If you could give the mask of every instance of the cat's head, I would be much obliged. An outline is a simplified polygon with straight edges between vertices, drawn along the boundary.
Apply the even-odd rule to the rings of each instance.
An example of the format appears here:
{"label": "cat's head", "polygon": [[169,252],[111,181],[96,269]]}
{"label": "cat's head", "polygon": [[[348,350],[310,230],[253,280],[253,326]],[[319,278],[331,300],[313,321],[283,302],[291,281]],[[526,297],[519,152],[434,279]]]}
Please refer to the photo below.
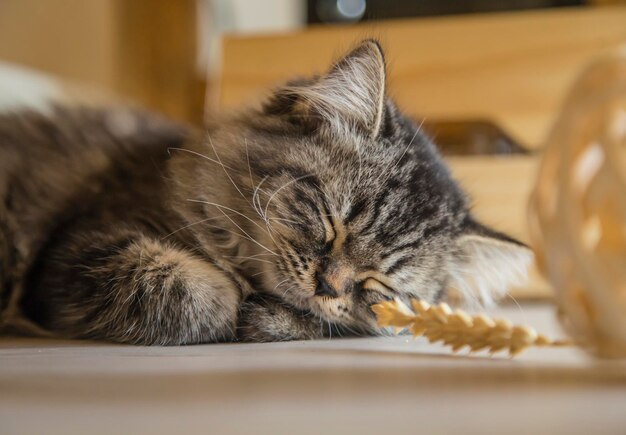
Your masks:
{"label": "cat's head", "polygon": [[325,319],[340,322],[373,322],[371,305],[388,298],[418,298],[432,302],[446,297],[452,287],[468,299],[490,302],[525,272],[531,252],[518,242],[478,223],[470,213],[465,195],[450,174],[429,138],[386,97],[386,71],[383,53],[378,42],[367,39],[341,59],[324,75],[290,83],[276,91],[262,109],[246,120],[242,130],[247,134],[250,177],[257,185],[253,201],[268,232],[253,226],[254,236],[277,255],[264,257],[263,287],[298,307],[309,310]]}

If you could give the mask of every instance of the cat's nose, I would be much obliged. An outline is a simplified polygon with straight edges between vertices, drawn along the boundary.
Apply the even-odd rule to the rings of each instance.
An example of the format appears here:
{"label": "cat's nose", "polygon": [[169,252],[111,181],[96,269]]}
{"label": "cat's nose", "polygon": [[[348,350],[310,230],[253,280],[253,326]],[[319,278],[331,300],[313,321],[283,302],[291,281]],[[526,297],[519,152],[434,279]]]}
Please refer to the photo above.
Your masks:
{"label": "cat's nose", "polygon": [[354,284],[354,273],[351,267],[338,263],[332,263],[326,267],[322,267],[316,274],[317,284],[315,292],[315,296],[323,296],[335,298],[349,294]]}
{"label": "cat's nose", "polygon": [[328,282],[323,276],[317,274],[317,284],[315,292],[315,296],[322,296],[334,298],[338,297],[338,293]]}

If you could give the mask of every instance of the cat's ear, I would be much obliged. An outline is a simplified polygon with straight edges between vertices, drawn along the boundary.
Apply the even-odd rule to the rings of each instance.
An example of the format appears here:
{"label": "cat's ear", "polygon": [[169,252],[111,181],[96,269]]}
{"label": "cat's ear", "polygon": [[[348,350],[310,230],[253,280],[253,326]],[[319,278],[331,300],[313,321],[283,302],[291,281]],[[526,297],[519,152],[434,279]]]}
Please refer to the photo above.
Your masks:
{"label": "cat's ear", "polygon": [[314,80],[292,84],[278,91],[275,100],[290,103],[288,109],[294,119],[316,127],[322,122],[338,130],[355,129],[369,137],[373,138],[378,135],[384,117],[385,85],[386,68],[382,49],[378,42],[371,40],[365,40],[336,63],[332,67],[326,74]]}
{"label": "cat's ear", "polygon": [[522,285],[528,278],[528,270],[533,258],[532,251],[523,244],[508,236],[493,230],[470,218],[465,221],[463,230],[457,240],[457,252],[450,266],[450,280],[449,284],[452,294],[467,303],[473,303],[477,302],[483,305],[492,305],[494,301],[505,295],[508,289],[512,286]]}

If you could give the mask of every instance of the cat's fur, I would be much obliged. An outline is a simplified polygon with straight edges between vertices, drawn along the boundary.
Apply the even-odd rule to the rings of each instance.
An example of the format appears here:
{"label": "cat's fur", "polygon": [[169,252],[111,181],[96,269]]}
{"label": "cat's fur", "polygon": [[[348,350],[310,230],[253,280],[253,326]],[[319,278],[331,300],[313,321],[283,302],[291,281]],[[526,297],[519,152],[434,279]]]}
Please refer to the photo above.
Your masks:
{"label": "cat's fur", "polygon": [[26,318],[53,334],[143,344],[186,344],[238,339],[263,341],[314,338],[333,334],[378,332],[370,306],[385,298],[421,298],[431,302],[445,298],[452,287],[469,299],[489,301],[523,271],[529,252],[520,244],[475,222],[470,213],[465,195],[451,177],[430,140],[385,97],[385,65],[382,51],[376,41],[364,41],[322,76],[292,82],[277,90],[262,108],[251,109],[215,122],[200,134],[141,111],[116,108],[91,108],[49,104],[46,111],[14,110],[0,114],[0,297],[4,326],[19,324]]}

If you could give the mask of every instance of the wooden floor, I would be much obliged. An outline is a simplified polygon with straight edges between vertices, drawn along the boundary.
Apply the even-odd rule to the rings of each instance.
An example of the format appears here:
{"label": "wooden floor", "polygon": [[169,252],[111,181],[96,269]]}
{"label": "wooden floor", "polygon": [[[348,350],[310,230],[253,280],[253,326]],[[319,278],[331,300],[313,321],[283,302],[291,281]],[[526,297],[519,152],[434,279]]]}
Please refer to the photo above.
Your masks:
{"label": "wooden floor", "polygon": [[[0,340],[0,434],[200,433],[207,434],[250,433],[258,434],[291,433],[317,434],[326,433],[424,433],[621,434],[626,433],[626,365],[614,362],[596,362],[574,348],[530,350],[513,361],[504,355],[452,356],[446,349],[404,337],[282,343],[210,345],[171,348],[120,346],[85,342],[6,339]],[[514,321],[529,324],[553,336],[561,336],[554,323],[551,306],[530,305],[503,309],[501,314]]]}

